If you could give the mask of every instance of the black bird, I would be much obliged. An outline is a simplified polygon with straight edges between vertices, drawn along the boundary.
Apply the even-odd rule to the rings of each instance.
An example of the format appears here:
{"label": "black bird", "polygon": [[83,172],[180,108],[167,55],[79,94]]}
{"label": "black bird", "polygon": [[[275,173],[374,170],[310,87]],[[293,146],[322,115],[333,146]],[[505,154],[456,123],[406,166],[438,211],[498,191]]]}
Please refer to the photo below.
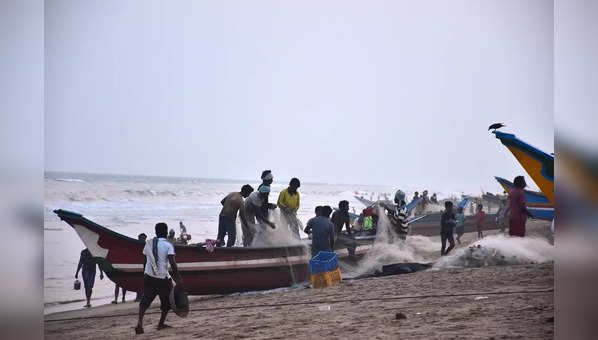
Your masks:
{"label": "black bird", "polygon": [[489,130],[494,130],[494,131],[503,127],[505,126],[507,126],[502,123],[495,123],[491,125],[490,125],[488,129]]}

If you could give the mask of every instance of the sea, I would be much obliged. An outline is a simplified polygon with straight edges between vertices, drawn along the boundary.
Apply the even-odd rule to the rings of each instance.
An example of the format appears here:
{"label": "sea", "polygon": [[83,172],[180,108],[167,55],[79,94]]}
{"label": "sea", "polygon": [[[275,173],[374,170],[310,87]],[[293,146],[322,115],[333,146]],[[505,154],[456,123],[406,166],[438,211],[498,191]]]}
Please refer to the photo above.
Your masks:
{"label": "sea", "polygon": [[[258,179],[250,180],[241,180],[96,174],[53,172],[45,172],[44,215],[44,314],[68,310],[81,309],[85,303],[84,291],[72,289],[80,253],[85,247],[74,230],[67,224],[61,221],[53,211],[57,208],[76,212],[97,223],[129,237],[137,238],[138,234],[144,233],[151,237],[154,233],[154,225],[158,222],[165,222],[179,234],[179,221],[184,223],[193,243],[216,238],[221,199],[230,192],[239,191],[242,185],[249,184],[256,188],[262,182]],[[317,205],[337,206],[340,200],[348,200],[352,211],[359,214],[364,207],[354,196],[359,196],[373,200],[391,198],[397,187],[351,184],[303,183],[299,189],[301,201],[298,217],[305,225],[308,219],[314,216],[314,210]],[[106,277],[100,280],[98,271],[91,301],[93,306],[109,303],[114,299],[114,284]],[[280,191],[289,185],[285,182],[273,182],[269,201],[275,201]],[[126,296],[127,302],[135,299],[135,292],[129,292]],[[402,188],[410,197],[416,189]]]}

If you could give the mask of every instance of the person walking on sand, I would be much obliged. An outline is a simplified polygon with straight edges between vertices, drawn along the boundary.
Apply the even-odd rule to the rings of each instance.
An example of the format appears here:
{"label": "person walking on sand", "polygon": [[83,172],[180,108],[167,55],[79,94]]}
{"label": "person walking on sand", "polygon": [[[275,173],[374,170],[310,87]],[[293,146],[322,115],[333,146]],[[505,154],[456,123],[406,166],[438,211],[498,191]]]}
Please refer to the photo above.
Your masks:
{"label": "person walking on sand", "polygon": [[300,195],[297,190],[300,186],[300,181],[296,178],[292,178],[289,183],[289,187],[281,191],[278,198],[277,205],[281,209],[281,214],[288,223],[291,233],[296,239],[300,239],[299,228],[299,221],[297,218],[297,212],[299,208],[300,204]]}
{"label": "person walking on sand", "polygon": [[243,235],[243,243],[244,247],[252,246],[256,233],[263,231],[262,225],[270,226],[273,230],[276,227],[274,223],[270,222],[266,214],[264,214],[263,206],[268,204],[267,201],[270,190],[270,186],[263,185],[256,191],[251,193],[245,201],[245,221],[242,225]]}
{"label": "person walking on sand", "polygon": [[476,226],[478,234],[478,239],[482,239],[483,237],[483,231],[486,220],[486,214],[483,210],[483,206],[481,203],[477,205],[476,220]]}
{"label": "person walking on sand", "polygon": [[218,233],[216,244],[216,246],[220,247],[224,246],[224,238],[228,233],[228,239],[226,245],[228,247],[233,247],[236,241],[236,217],[238,212],[241,222],[246,224],[245,219],[245,213],[244,198],[246,198],[255,190],[249,185],[243,185],[240,192],[232,192],[222,199],[221,203],[223,207],[220,212],[219,218]]}
{"label": "person walking on sand", "polygon": [[334,233],[334,226],[330,220],[329,217],[333,209],[329,206],[323,206],[321,209],[321,215],[314,218],[312,224],[311,222],[312,239],[311,253],[312,257],[316,256],[320,251],[332,251],[334,244],[335,240]]}
{"label": "person walking on sand", "polygon": [[182,287],[183,283],[179,273],[175,257],[175,253],[174,246],[166,240],[168,229],[167,223],[157,223],[155,227],[156,237],[147,241],[143,250],[144,260],[144,275],[143,296],[139,306],[139,316],[138,323],[135,329],[136,334],[140,334],[144,333],[143,326],[143,318],[145,313],[157,295],[159,296],[161,313],[160,319],[157,328],[159,330],[170,327],[165,322],[168,311],[170,308],[169,301],[169,297],[172,286],[172,282],[169,276],[168,269],[170,263],[176,284]]}
{"label": "person walking on sand", "polygon": [[83,307],[91,307],[90,301],[93,287],[95,282],[96,270],[96,264],[100,272],[100,280],[103,280],[104,275],[101,266],[93,257],[89,250],[86,248],[80,252],[80,258],[76,272],[75,277],[78,280],[78,273],[82,268],[82,276],[84,283],[84,287],[86,298],[86,305]]}
{"label": "person walking on sand", "polygon": [[463,207],[459,206],[457,210],[456,219],[456,224],[455,231],[457,235],[457,240],[458,244],[461,244],[461,240],[460,240],[464,233],[464,222],[465,218],[464,214]]}
{"label": "person walking on sand", "polygon": [[[447,255],[455,246],[453,234],[453,230],[456,224],[456,220],[455,215],[453,211],[453,203],[450,201],[445,201],[445,210],[441,216],[441,256]],[[451,245],[445,250],[447,239]]]}
{"label": "person walking on sand", "polygon": [[517,176],[514,180],[514,187],[509,194],[508,202],[509,212],[509,235],[514,236],[525,237],[526,229],[525,223],[528,217],[533,217],[526,207],[526,201],[524,189],[527,185],[523,176]]}
{"label": "person walking on sand", "polygon": [[127,291],[123,287],[118,286],[118,284],[115,284],[115,299],[110,303],[115,304],[119,303],[118,302],[119,291],[122,287],[122,302],[123,304],[125,301],[125,296]]}

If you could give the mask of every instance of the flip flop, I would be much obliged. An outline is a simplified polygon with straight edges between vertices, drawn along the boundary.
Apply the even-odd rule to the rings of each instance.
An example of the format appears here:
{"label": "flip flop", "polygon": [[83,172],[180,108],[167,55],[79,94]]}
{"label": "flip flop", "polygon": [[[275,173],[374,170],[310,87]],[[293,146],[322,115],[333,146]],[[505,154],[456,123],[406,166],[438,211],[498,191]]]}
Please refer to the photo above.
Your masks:
{"label": "flip flop", "polygon": [[172,328],[172,326],[165,324],[161,325],[158,325],[157,330],[167,329],[168,328]]}
{"label": "flip flop", "polygon": [[138,334],[143,334],[144,332],[143,328],[138,325],[138,326],[135,327],[135,333]]}

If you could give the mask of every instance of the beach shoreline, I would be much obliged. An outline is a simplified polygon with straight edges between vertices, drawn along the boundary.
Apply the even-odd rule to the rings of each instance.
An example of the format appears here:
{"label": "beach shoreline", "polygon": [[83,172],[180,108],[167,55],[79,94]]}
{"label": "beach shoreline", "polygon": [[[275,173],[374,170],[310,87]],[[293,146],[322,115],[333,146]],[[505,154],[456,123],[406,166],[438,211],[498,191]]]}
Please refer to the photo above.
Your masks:
{"label": "beach shoreline", "polygon": [[[554,334],[554,301],[553,262],[548,263],[474,268],[464,268],[426,271],[394,276],[345,281],[338,285],[324,289],[297,289],[249,294],[235,294],[212,297],[192,297],[190,305],[191,313],[184,319],[170,313],[167,320],[173,329],[158,331],[155,328],[159,315],[157,299],[149,310],[145,322],[145,334],[137,338],[152,338],[158,336],[165,338],[249,338],[253,339],[314,337],[335,338],[460,338],[552,338]],[[93,307],[85,310],[60,312],[45,316],[45,336],[49,339],[68,337],[84,339],[131,338],[134,334],[138,305],[133,303]],[[397,320],[397,313],[403,313],[407,319]]]}

